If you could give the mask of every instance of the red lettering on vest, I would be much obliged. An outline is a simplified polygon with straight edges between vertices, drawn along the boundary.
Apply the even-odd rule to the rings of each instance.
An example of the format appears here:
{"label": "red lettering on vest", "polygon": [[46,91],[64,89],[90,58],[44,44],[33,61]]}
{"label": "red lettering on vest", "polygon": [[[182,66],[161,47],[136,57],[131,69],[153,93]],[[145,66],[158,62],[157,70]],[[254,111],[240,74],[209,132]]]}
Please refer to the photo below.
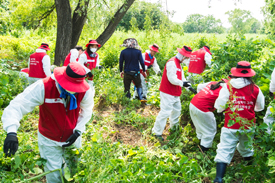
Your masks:
{"label": "red lettering on vest", "polygon": [[182,67],[181,67],[179,59],[175,58],[177,57],[172,57],[174,58],[169,59],[166,64],[164,70],[160,86],[159,90],[162,92],[175,96],[180,96],[182,92],[181,87],[181,86],[171,84],[168,79],[167,75],[167,71],[166,67],[167,63],[171,61],[171,62],[175,62],[177,69],[176,74],[178,79],[181,80],[182,80]]}
{"label": "red lettering on vest", "polygon": [[206,51],[204,49],[200,49],[196,51],[191,54],[189,67],[188,68],[188,72],[193,73],[200,74],[205,70],[206,64],[204,58]]}
{"label": "red lettering on vest", "polygon": [[42,60],[45,55],[48,55],[44,52],[37,52],[30,55],[29,73],[29,77],[40,78],[45,78],[47,77],[43,69],[43,65]]}
{"label": "red lettering on vest", "polygon": [[[255,85],[248,85],[243,88],[239,89],[233,88],[232,86],[232,92],[230,92],[230,96],[229,98],[230,102],[233,102],[233,107],[237,109],[234,112],[240,116],[242,118],[248,119],[248,120],[256,122],[255,117],[255,112],[254,110],[258,94],[259,94],[259,88]],[[229,106],[226,110],[225,115],[225,122],[224,127],[228,128],[233,129],[240,129],[241,125],[242,127],[243,125],[239,123],[235,123],[232,127],[228,127],[228,123],[230,119],[236,122],[236,119],[231,119],[230,115],[232,115],[233,114]],[[246,130],[247,128],[252,125],[248,125],[244,127]],[[229,88],[229,85],[226,86]]]}
{"label": "red lettering on vest", "polygon": [[64,142],[73,134],[73,130],[76,126],[79,115],[80,108],[80,104],[86,92],[76,94],[75,96],[77,101],[77,108],[73,110],[69,110],[69,102],[66,109],[64,105],[63,101],[60,97],[59,98],[60,94],[56,86],[56,82],[50,77],[46,77],[43,81],[45,89],[45,95],[44,104],[40,105],[39,118],[39,132],[46,137],[50,139],[55,141]]}
{"label": "red lettering on vest", "polygon": [[210,90],[210,88],[212,84],[216,84],[218,82],[211,82],[197,94],[195,95],[191,101],[191,102],[195,107],[204,112],[212,112],[215,110],[214,105],[215,102],[219,95],[219,93],[222,87],[221,86],[218,88],[214,90]]}

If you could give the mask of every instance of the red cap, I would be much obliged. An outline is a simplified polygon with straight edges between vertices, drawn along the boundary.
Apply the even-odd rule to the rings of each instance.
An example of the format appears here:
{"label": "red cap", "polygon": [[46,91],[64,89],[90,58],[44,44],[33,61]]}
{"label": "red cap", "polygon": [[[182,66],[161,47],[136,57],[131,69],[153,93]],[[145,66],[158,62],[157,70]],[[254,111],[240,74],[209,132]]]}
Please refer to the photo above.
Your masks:
{"label": "red cap", "polygon": [[177,51],[182,55],[187,57],[191,57],[190,56],[192,52],[192,49],[190,47],[184,46],[182,47],[184,48],[177,48]]}
{"label": "red cap", "polygon": [[40,47],[37,48],[39,49],[50,50],[49,45],[46,43],[42,43]]}
{"label": "red cap", "polygon": [[64,67],[58,67],[54,69],[54,75],[58,83],[66,90],[73,92],[84,92],[88,90],[90,88],[88,84],[85,80],[86,72],[84,68],[80,64],[76,62],[69,63],[67,67],[63,66]]}
{"label": "red cap", "polygon": [[98,46],[99,49],[101,46],[96,40],[92,39],[92,41],[91,39],[87,45],[86,43],[86,47],[88,47],[90,45],[94,44]]}
{"label": "red cap", "polygon": [[158,45],[154,43],[154,44],[149,46],[150,50],[154,51],[159,53],[159,46]]}
{"label": "red cap", "polygon": [[251,77],[255,75],[257,73],[252,69],[251,68],[251,64],[249,62],[245,61],[241,61],[237,63],[237,66],[231,69],[232,76],[239,77]]}
{"label": "red cap", "polygon": [[207,46],[203,46],[203,47],[207,53],[208,52],[211,56],[213,54],[210,52],[210,48]]}

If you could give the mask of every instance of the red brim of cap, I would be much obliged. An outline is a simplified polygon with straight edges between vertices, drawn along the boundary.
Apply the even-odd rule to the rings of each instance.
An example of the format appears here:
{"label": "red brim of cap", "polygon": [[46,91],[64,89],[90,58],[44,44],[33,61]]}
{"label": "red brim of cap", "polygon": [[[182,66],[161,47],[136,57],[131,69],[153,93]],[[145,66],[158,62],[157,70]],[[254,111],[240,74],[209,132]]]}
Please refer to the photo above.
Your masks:
{"label": "red brim of cap", "polygon": [[[257,74],[256,73],[253,69],[242,69],[234,67],[231,69],[232,76],[239,77],[251,77]],[[240,72],[243,70],[247,70],[249,72],[245,74]]]}
{"label": "red brim of cap", "polygon": [[191,53],[186,52],[181,49],[182,48],[177,48],[177,51],[184,56],[189,57],[191,56]]}
{"label": "red brim of cap", "polygon": [[[99,49],[101,46],[100,44],[96,43],[94,43],[94,44],[98,46]],[[88,45],[93,45],[93,43],[87,43],[89,44],[86,44],[86,47],[90,46]]]}
{"label": "red brim of cap", "polygon": [[38,49],[42,49],[50,51],[51,49],[50,48],[38,47]]}
{"label": "red brim of cap", "polygon": [[159,53],[158,49],[152,46],[152,45],[148,47],[150,48],[150,50],[154,51]]}
{"label": "red brim of cap", "polygon": [[78,93],[82,92],[86,92],[90,87],[86,81],[84,80],[86,79],[77,80],[74,78],[69,77],[66,73],[66,67],[64,66],[62,67],[58,67],[54,69],[54,75],[56,79],[57,82],[66,90],[73,92],[78,92]]}

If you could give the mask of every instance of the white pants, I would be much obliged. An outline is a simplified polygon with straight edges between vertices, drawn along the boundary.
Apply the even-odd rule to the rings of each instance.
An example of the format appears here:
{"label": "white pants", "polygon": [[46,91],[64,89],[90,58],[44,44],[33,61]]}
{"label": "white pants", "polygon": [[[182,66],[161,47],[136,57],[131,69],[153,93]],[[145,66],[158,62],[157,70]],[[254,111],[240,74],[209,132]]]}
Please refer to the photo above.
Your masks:
{"label": "white pants", "polygon": [[[274,122],[274,118],[272,116],[268,116],[273,113],[270,111],[271,107],[270,105],[267,109],[265,116],[263,119],[264,122],[269,126]],[[266,132],[269,134],[271,133],[271,129],[272,128],[268,127]]]}
{"label": "white pants", "polygon": [[152,130],[152,133],[156,135],[162,135],[164,129],[166,125],[167,118],[169,117],[170,123],[170,128],[172,128],[177,125],[178,125],[181,112],[181,106],[180,97],[178,96],[174,96],[161,92],[160,93],[160,111],[156,119],[154,126]]}
{"label": "white pants", "polygon": [[243,134],[239,133],[237,136],[237,132],[244,132],[242,131],[244,130],[231,129],[223,127],[221,133],[220,142],[218,145],[217,154],[214,160],[216,162],[221,162],[229,164],[233,158],[236,147],[237,145],[237,150],[238,150],[242,157],[248,157],[253,156],[254,152],[253,147],[247,148],[245,148],[245,142],[247,142],[249,140],[246,134]]}
{"label": "white pants", "polygon": [[190,102],[189,109],[191,118],[196,128],[196,130],[197,138],[201,140],[201,142],[200,144],[205,147],[208,148],[212,147],[213,140],[215,136],[217,130],[216,125],[216,120],[214,115],[213,112],[204,112],[200,110],[191,103]]}
{"label": "white pants", "polygon": [[40,78],[28,77],[28,79],[29,85],[30,85],[41,79],[42,79],[44,78]]}
{"label": "white pants", "polygon": [[[66,143],[64,143],[51,140],[44,136],[40,133],[38,131],[38,144],[41,158],[43,158],[47,160],[46,165],[45,163],[44,170],[45,172],[61,168],[64,161],[65,161],[67,165],[69,165],[73,163],[75,164],[77,162],[70,162],[71,160],[67,159],[66,156],[66,148],[62,147],[62,145]],[[55,171],[46,175],[47,183],[57,183],[61,182],[61,179],[59,171]],[[73,145],[77,148],[81,148],[81,136],[79,136],[76,141]],[[76,159],[72,160],[76,161]]]}
{"label": "white pants", "polygon": [[[140,75],[142,90],[142,94],[143,92],[142,96],[147,98],[147,96],[148,88],[144,77],[141,73]],[[137,90],[135,90],[133,97],[134,98],[138,96]]]}

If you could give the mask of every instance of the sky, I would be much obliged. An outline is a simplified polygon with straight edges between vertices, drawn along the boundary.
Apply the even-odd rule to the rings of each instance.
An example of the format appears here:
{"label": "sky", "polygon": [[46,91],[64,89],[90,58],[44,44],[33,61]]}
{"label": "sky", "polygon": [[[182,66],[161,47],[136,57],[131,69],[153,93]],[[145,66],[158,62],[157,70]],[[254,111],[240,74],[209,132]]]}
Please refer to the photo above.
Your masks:
{"label": "sky", "polygon": [[169,18],[174,22],[183,23],[186,19],[188,15],[193,14],[212,15],[217,19],[221,19],[223,26],[227,28],[231,27],[231,25],[228,21],[228,15],[225,15],[225,12],[233,10],[236,8],[239,8],[243,10],[249,10],[252,16],[258,20],[263,21],[264,17],[261,11],[261,7],[265,6],[265,0],[145,0],[144,1],[153,3],[160,2],[164,5],[164,9],[166,9],[166,1],[167,1],[167,7],[170,12],[175,11],[174,16]]}

